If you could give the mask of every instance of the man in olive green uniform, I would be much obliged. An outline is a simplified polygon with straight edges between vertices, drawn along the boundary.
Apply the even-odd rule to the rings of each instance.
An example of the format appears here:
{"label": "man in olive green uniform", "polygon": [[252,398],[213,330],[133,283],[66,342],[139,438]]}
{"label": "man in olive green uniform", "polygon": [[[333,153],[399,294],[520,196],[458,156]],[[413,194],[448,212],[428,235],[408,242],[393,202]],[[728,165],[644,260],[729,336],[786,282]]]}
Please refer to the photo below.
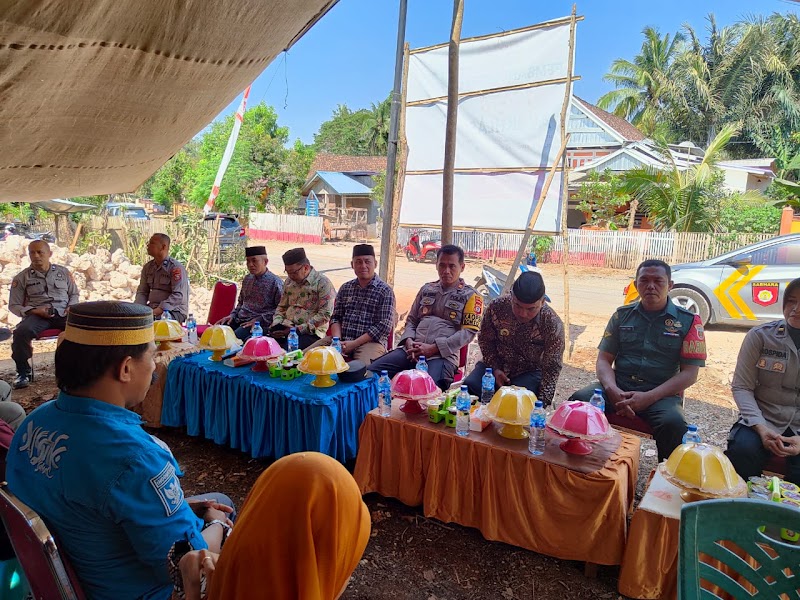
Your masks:
{"label": "man in olive green uniform", "polygon": [[154,318],[159,319],[165,311],[169,312],[174,320],[183,323],[188,315],[189,293],[189,285],[187,273],[183,265],[169,255],[170,239],[166,234],[156,233],[150,239],[147,246],[147,252],[153,259],[144,265],[135,298],[135,303],[148,306],[153,309]]}
{"label": "man in olive green uniform", "polygon": [[670,266],[662,261],[646,260],[637,268],[635,284],[641,298],[639,302],[618,308],[608,323],[599,346],[596,371],[599,381],[574,393],[570,400],[589,401],[595,388],[603,388],[606,412],[629,417],[638,416],[652,427],[657,446],[659,460],[666,459],[681,442],[687,426],[683,415],[681,393],[696,382],[700,367],[705,365],[706,351],[703,327],[699,317],[671,302],[668,293],[672,286]]}
{"label": "man in olive green uniform", "polygon": [[49,263],[52,252],[46,241],[38,240],[30,243],[28,250],[31,266],[17,274],[12,281],[9,302],[9,311],[23,319],[13,330],[12,357],[16,365],[17,375],[13,385],[15,389],[27,387],[30,381],[31,371],[29,361],[33,354],[32,342],[39,334],[48,329],[64,329],[68,307],[79,302],[79,292],[70,272],[65,267]]}
{"label": "man in olive green uniform", "polygon": [[454,245],[444,245],[437,251],[437,261],[438,281],[425,284],[418,293],[408,315],[404,332],[399,341],[398,347],[370,364],[369,370],[378,373],[382,370],[387,370],[390,377],[403,370],[414,368],[420,356],[425,356],[430,375],[442,389],[448,388],[458,367],[460,349],[470,343],[480,328],[483,309],[482,297],[460,277],[465,267],[463,249]]}

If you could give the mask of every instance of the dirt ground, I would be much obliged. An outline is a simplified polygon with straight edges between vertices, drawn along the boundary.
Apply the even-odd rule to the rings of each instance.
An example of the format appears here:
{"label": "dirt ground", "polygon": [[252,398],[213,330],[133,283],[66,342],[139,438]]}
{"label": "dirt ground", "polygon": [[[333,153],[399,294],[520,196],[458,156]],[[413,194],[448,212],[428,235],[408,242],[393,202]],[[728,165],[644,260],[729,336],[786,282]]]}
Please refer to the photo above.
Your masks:
{"label": "dirt ground", "polygon": [[[618,567],[600,567],[597,579],[585,578],[582,563],[558,560],[501,543],[486,541],[477,530],[426,519],[419,507],[407,507],[393,500],[370,494],[365,499],[373,516],[372,538],[343,598],[347,600],[375,600],[397,598],[420,600],[535,599],[539,600],[621,598],[616,590]],[[622,290],[632,274],[607,269],[571,268],[569,277],[571,353],[560,378],[555,402],[564,401],[574,390],[594,380],[595,349],[609,316],[622,301]],[[186,474],[183,483],[187,495],[222,490],[240,504],[258,475],[271,463],[267,460],[254,460],[241,453],[198,438],[189,437],[181,430],[159,430],[153,432],[170,446]],[[736,416],[728,385],[746,329],[712,327],[707,332],[709,360],[697,384],[688,391],[686,402],[687,420],[697,423],[704,439],[724,447],[727,433]],[[29,411],[56,394],[52,363],[54,342],[36,343],[36,380],[28,389],[15,391],[12,397]],[[399,314],[407,312],[420,285],[437,277],[432,264],[409,263],[398,255],[395,288]],[[353,276],[348,264],[352,245],[341,243],[306,248],[314,266],[330,277],[337,288]],[[541,266],[553,307],[564,317],[564,284],[560,265]],[[657,464],[654,442],[643,441],[637,493],[638,502],[649,471]],[[15,375],[8,341],[0,345],[0,378],[11,381]],[[275,272],[281,272],[280,255],[292,245],[284,243],[267,243]],[[470,284],[480,272],[480,263],[469,263],[463,277]]]}

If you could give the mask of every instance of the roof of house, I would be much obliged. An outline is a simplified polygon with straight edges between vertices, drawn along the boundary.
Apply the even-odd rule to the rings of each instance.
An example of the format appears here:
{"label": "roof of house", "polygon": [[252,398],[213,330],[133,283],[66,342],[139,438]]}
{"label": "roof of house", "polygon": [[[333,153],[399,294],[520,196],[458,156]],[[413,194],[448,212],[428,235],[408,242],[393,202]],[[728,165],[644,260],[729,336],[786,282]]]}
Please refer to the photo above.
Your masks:
{"label": "roof of house", "polygon": [[303,187],[302,193],[306,194],[308,190],[312,187],[315,181],[322,180],[335,194],[344,195],[370,195],[372,191],[369,187],[344,173],[328,171],[316,171]]}
{"label": "roof of house", "polygon": [[320,171],[348,173],[353,173],[374,174],[386,170],[387,160],[386,156],[356,156],[322,153],[316,155],[309,170],[307,178],[311,178],[315,172]]}
{"label": "roof of house", "polygon": [[633,142],[644,140],[646,137],[640,130],[625,120],[594,105],[577,96],[573,96],[574,100],[591,113],[596,118],[612,129],[626,141]]}

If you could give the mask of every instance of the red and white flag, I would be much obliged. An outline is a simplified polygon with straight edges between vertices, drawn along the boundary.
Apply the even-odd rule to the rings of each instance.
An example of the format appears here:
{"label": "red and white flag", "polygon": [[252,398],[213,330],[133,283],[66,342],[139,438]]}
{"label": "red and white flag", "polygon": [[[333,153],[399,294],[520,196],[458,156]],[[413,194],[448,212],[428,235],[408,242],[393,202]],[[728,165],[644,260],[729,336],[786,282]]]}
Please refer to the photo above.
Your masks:
{"label": "red and white flag", "polygon": [[219,193],[222,180],[228,166],[231,160],[242,124],[248,98],[250,91],[250,85],[245,90],[239,107],[236,113],[233,128],[231,133],[209,196],[203,210],[206,215],[213,210],[215,201]]}

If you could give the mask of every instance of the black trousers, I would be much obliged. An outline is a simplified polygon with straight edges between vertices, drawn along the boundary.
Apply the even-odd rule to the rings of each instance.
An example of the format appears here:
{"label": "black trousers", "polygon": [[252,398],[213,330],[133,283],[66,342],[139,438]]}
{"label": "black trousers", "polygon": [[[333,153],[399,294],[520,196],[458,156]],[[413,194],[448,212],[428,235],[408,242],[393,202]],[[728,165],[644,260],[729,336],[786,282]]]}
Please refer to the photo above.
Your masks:
{"label": "black trousers", "polygon": [[[531,391],[538,396],[542,375],[540,370],[521,373],[510,378],[510,385],[523,387]],[[478,361],[474,369],[465,379],[463,383],[468,386],[469,393],[480,398],[482,393],[482,379],[485,373],[487,367],[482,361]],[[495,390],[499,389],[500,385],[496,381],[495,386]]]}
{"label": "black trousers", "polygon": [[15,328],[13,332],[12,345],[12,359],[14,360],[18,374],[23,375],[29,375],[31,371],[29,361],[33,354],[32,342],[39,334],[48,329],[64,329],[66,324],[66,317],[57,316],[47,319],[34,315],[30,315],[25,317]]}
{"label": "black trousers", "polygon": [[[300,350],[305,350],[309,346],[314,343],[320,340],[321,338],[315,334],[298,333],[299,347]],[[276,340],[285,351],[287,349],[288,339],[287,337],[283,337]]]}
{"label": "black trousers", "polygon": [[[386,370],[391,379],[396,373],[405,370],[416,368],[416,362],[409,360],[403,347],[391,351],[374,361],[369,365],[368,370],[380,374],[380,370]],[[428,373],[442,390],[448,389],[453,380],[454,375],[456,370],[456,366],[440,357],[434,357],[427,359],[428,367]]]}
{"label": "black trousers", "polygon": [[[755,430],[741,423],[735,423],[728,436],[726,454],[737,472],[743,479],[761,474],[765,465],[772,454],[763,445],[760,437]],[[800,456],[788,456],[786,460],[787,472],[786,479],[793,483],[800,485]],[[782,435],[789,437],[796,435],[788,428]]]}

